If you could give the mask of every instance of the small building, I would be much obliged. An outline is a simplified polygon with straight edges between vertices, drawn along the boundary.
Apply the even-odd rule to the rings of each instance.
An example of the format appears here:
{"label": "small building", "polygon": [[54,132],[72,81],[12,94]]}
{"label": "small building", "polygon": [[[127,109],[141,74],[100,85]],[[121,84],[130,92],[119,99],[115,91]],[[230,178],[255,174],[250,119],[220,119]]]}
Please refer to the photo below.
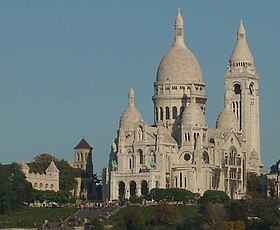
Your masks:
{"label": "small building", "polygon": [[267,180],[270,179],[274,180],[275,182],[275,187],[276,195],[280,200],[280,158],[275,164],[270,167],[270,171],[269,173],[265,175],[266,179],[266,183],[267,185]]}
{"label": "small building", "polygon": [[53,161],[51,162],[45,171],[46,172],[41,174],[39,173],[31,173],[30,171],[30,167],[23,161],[22,161],[18,164],[20,165],[22,170],[26,177],[26,180],[29,181],[34,189],[39,190],[45,191],[48,190],[55,191],[55,192],[59,191],[59,171]]}
{"label": "small building", "polygon": [[91,200],[95,199],[96,195],[96,192],[95,185],[93,182],[93,178],[94,174],[93,173],[92,152],[93,149],[89,144],[83,137],[82,140],[78,143],[76,147],[74,147],[74,158],[75,158],[73,170],[74,174],[77,184],[75,190],[73,191],[73,195],[75,199],[84,200]]}

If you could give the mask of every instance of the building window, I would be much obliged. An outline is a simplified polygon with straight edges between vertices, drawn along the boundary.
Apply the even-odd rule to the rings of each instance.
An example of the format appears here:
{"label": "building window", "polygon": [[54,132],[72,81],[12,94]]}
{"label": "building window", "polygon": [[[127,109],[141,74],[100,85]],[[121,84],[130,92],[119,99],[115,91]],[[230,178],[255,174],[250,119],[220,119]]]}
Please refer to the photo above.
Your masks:
{"label": "building window", "polygon": [[253,93],[253,89],[254,91],[253,87],[253,83],[252,82],[249,86],[249,92],[252,96]]}
{"label": "building window", "polygon": [[240,85],[236,83],[236,85],[235,83],[233,89],[234,87],[234,93],[237,94],[241,94],[241,86]]}
{"label": "building window", "polygon": [[172,108],[172,119],[176,119],[177,117],[177,108],[178,107],[174,106]]}
{"label": "building window", "polygon": [[180,173],[180,187],[182,187],[182,173]]}
{"label": "building window", "polygon": [[163,120],[163,109],[164,108],[160,107],[160,120]]}
{"label": "building window", "polygon": [[170,119],[170,112],[169,107],[165,107],[166,117],[166,119]]}
{"label": "building window", "polygon": [[158,108],[156,106],[155,111],[155,120],[158,121]]}

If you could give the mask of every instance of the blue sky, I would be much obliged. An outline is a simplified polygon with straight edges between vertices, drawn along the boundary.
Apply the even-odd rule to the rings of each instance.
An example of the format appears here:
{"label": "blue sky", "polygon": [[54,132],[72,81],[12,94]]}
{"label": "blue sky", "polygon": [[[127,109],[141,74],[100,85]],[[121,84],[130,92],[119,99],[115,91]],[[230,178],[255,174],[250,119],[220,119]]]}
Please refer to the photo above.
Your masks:
{"label": "blue sky", "polygon": [[279,97],[280,25],[280,0],[265,1],[261,0],[236,1],[213,0],[191,0],[187,1],[171,0],[149,0],[133,1],[129,0],[109,1],[80,1],[68,0],[62,1],[2,0],[0,4],[0,101],[1,108],[0,119],[0,162],[5,163],[22,160],[29,161],[42,152],[47,152],[59,158],[74,161],[73,148],[84,136],[94,148],[94,170],[98,173],[107,163],[111,143],[115,137],[122,111],[126,108],[128,90],[132,86],[135,92],[135,103],[146,123],[153,124],[153,113],[152,94],[157,68],[161,59],[173,43],[175,15],[180,7],[185,23],[185,38],[187,45],[199,60],[204,76],[208,98],[206,110],[206,116],[209,127],[214,127],[218,115],[223,108],[224,86],[224,75],[236,38],[236,32],[240,19],[243,19],[247,34],[247,39],[254,58],[258,73],[261,77],[260,84],[261,146],[262,161],[267,169],[280,158],[278,147],[280,125],[279,120],[280,110]]}

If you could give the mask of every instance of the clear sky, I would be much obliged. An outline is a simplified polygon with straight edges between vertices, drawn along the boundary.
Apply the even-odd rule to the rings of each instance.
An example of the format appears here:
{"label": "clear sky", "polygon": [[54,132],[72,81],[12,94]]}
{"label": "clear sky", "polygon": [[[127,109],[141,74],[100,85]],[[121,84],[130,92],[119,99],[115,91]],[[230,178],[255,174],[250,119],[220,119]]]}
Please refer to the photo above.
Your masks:
{"label": "clear sky", "polygon": [[218,0],[143,0],[139,1],[123,0],[75,0],[53,1],[23,0],[1,0],[0,5],[0,103],[1,107],[0,120],[0,162],[7,163],[20,160],[31,161],[33,157],[43,152],[47,152],[61,159],[74,161],[73,148],[84,136],[94,149],[94,171],[99,174],[101,169],[107,165],[111,144],[116,135],[121,114],[126,107],[128,90],[132,86],[135,92],[135,103],[146,123],[153,124],[153,111],[152,94],[157,68],[161,59],[173,43],[175,16],[179,7],[184,18],[186,44],[199,60],[204,76],[208,98],[206,110],[206,116],[209,127],[214,127],[218,115],[223,108],[224,86],[224,74],[236,40],[236,33],[240,19],[243,19],[247,34],[247,40],[255,60],[257,71],[260,76],[261,156],[266,170],[280,158],[278,143],[279,139],[280,123],[279,85],[280,81],[280,0],[236,0],[232,1]]}

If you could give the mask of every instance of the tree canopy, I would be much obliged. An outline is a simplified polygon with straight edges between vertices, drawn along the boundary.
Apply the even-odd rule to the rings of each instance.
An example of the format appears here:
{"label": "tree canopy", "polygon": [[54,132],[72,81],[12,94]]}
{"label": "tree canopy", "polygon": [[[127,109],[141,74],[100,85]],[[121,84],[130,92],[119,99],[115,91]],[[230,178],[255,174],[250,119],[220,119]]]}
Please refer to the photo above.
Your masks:
{"label": "tree canopy", "polygon": [[204,192],[203,196],[198,199],[199,203],[224,203],[230,199],[228,195],[225,192],[216,190],[208,190]]}
{"label": "tree canopy", "polygon": [[29,164],[30,170],[31,172],[38,173],[44,173],[46,169],[53,160],[56,166],[59,170],[60,171],[59,176],[59,182],[60,190],[65,191],[69,191],[75,188],[76,184],[75,178],[72,167],[70,166],[68,162],[62,159],[60,160],[51,155],[47,153],[43,153],[34,157],[34,160]]}
{"label": "tree canopy", "polygon": [[30,198],[31,188],[32,188],[31,184],[27,181],[24,174],[21,170],[20,166],[16,163],[13,163],[8,165],[4,165],[0,164],[0,213],[3,213],[17,207],[21,206],[24,202],[28,202]]}

